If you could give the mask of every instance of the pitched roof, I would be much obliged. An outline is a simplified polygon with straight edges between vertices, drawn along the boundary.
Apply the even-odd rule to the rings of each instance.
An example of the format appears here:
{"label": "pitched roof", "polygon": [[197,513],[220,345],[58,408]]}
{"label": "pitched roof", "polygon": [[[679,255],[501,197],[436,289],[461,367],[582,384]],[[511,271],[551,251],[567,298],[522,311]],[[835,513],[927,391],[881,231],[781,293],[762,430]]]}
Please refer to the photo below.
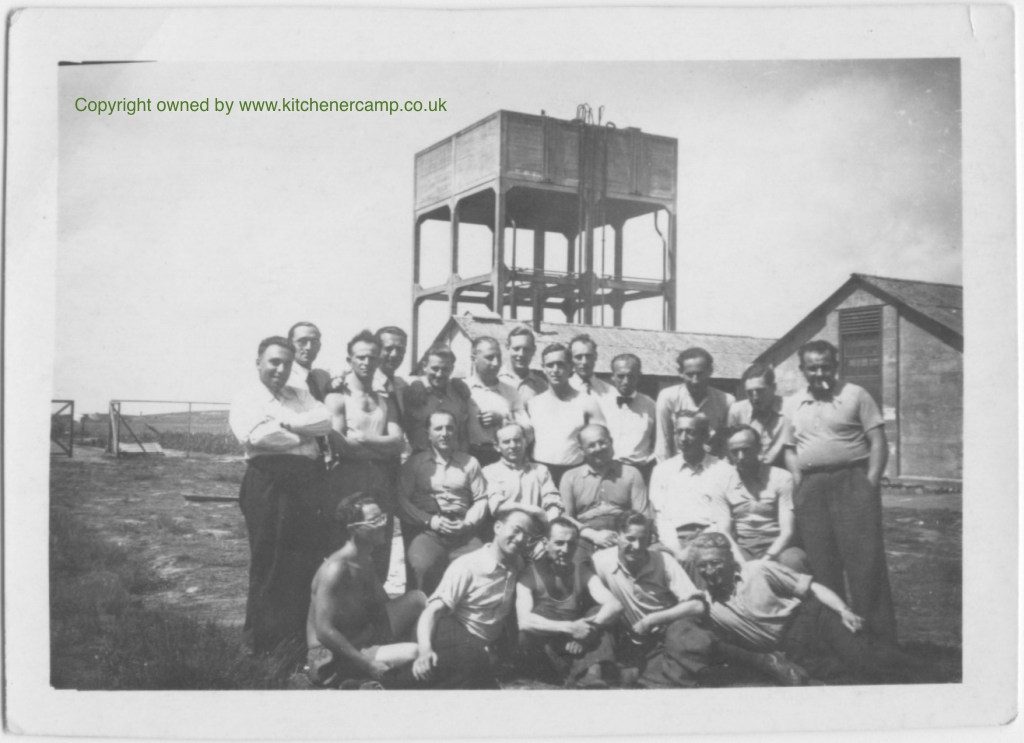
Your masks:
{"label": "pitched roof", "polygon": [[[714,378],[738,379],[742,373],[765,348],[775,341],[771,338],[586,325],[542,322],[537,337],[538,352],[534,363],[539,365],[540,353],[548,344],[556,342],[566,344],[575,336],[582,333],[589,334],[598,346],[601,361],[599,365],[606,367],[613,357],[622,353],[633,353],[641,359],[645,375],[678,377],[675,359],[678,352],[692,346],[701,346],[711,353],[715,362]],[[470,340],[482,336],[493,336],[503,343],[510,329],[524,324],[522,321],[478,316],[467,313],[452,317],[439,336],[445,335],[451,323],[455,323]]]}
{"label": "pitched roof", "polygon": [[852,277],[883,294],[894,304],[901,305],[926,317],[962,337],[963,333],[963,291],[962,286],[875,276],[855,273]]}

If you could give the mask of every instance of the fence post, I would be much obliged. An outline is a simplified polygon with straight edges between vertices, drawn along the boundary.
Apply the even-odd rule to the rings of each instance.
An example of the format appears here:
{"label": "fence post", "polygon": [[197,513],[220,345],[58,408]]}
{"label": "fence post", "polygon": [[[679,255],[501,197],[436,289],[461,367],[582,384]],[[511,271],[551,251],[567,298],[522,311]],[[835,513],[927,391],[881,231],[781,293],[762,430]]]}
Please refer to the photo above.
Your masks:
{"label": "fence post", "polygon": [[120,404],[116,401],[111,401],[109,407],[109,417],[110,433],[109,440],[110,452],[115,458],[119,458],[119,424]]}
{"label": "fence post", "polygon": [[191,446],[192,422],[192,404],[190,401],[188,404],[187,431],[186,446],[186,458],[190,458]]}

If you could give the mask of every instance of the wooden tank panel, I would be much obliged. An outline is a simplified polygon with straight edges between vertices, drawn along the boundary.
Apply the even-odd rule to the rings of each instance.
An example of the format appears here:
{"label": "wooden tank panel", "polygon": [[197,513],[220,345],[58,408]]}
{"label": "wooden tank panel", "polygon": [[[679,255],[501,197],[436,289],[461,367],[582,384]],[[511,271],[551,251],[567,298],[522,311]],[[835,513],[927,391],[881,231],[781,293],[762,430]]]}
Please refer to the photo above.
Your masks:
{"label": "wooden tank panel", "polygon": [[[502,178],[545,186],[574,189],[578,188],[580,132],[579,125],[571,121],[509,111],[499,111],[417,154],[415,160],[415,207],[419,209],[437,204],[478,185]],[[676,196],[677,139],[647,134],[637,129],[605,128],[608,150],[607,192],[610,197],[625,198],[640,197],[674,203]]]}

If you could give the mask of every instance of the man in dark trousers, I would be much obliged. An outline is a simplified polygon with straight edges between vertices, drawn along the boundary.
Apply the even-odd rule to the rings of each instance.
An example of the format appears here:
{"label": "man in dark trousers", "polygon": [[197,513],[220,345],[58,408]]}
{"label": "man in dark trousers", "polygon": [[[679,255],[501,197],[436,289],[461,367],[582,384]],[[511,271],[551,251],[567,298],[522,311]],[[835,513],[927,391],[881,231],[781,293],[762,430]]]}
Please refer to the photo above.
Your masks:
{"label": "man in dark trousers", "polygon": [[309,585],[324,554],[323,532],[318,517],[324,473],[316,437],[326,435],[332,427],[328,410],[304,389],[287,386],[295,352],[289,340],[276,335],[260,342],[256,364],[258,380],[246,385],[232,404],[229,418],[231,429],[244,448],[247,467],[240,490],[239,501],[248,531],[251,556],[245,626],[246,643],[256,652],[272,651],[284,640],[302,641],[309,601]]}
{"label": "man in dark trousers", "polygon": [[880,484],[889,457],[883,419],[871,394],[857,385],[837,379],[838,350],[825,340],[814,340],[799,349],[800,367],[807,381],[807,389],[787,398],[784,413],[793,426],[786,456],[796,486],[794,504],[797,528],[815,579],[842,596],[847,584],[852,611],[865,618],[875,634],[895,642],[896,625],[883,541]]}

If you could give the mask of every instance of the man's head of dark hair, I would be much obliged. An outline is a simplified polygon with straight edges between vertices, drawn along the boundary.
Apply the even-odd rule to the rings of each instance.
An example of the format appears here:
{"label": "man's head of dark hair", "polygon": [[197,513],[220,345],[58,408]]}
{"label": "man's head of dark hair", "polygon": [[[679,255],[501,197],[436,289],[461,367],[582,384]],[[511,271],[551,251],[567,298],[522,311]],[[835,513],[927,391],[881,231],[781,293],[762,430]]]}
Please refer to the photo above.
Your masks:
{"label": "man's head of dark hair", "polygon": [[709,369],[713,368],[713,357],[707,350],[701,347],[690,347],[680,352],[677,356],[676,360],[677,366],[681,369],[685,362],[692,359],[704,359],[708,365]]}
{"label": "man's head of dark hair", "polygon": [[507,346],[511,344],[512,338],[519,335],[526,336],[535,344],[535,336],[531,329],[525,326],[517,326],[508,333],[506,344]]}
{"label": "man's head of dark hair", "polygon": [[745,382],[750,379],[763,379],[767,385],[775,385],[775,374],[773,369],[770,365],[762,363],[755,363],[748,367],[743,373],[740,379],[741,391]]}
{"label": "man's head of dark hair", "polygon": [[436,357],[441,359],[454,366],[456,359],[454,352],[446,346],[434,346],[429,349],[424,356],[425,360],[431,357]]}
{"label": "man's head of dark hair", "polygon": [[568,345],[570,349],[575,343],[583,343],[588,345],[593,353],[597,353],[597,344],[587,333],[581,333],[576,335],[570,340]]}
{"label": "man's head of dark hair", "polygon": [[473,340],[471,347],[471,351],[475,352],[479,346],[485,343],[491,344],[496,348],[500,349],[500,344],[494,337],[485,335],[484,336],[480,336]]}
{"label": "man's head of dark hair", "polygon": [[564,345],[560,343],[552,343],[545,347],[541,354],[542,361],[549,355],[559,352],[565,353],[568,358],[570,356],[569,349]]}
{"label": "man's head of dark hair", "polygon": [[365,329],[361,331],[350,340],[347,345],[347,352],[350,357],[354,347],[357,343],[366,343],[371,344],[377,347],[379,352],[380,346],[380,342],[377,336],[368,329]]}
{"label": "man's head of dark hair", "polygon": [[579,527],[572,520],[560,515],[549,519],[546,530],[546,536],[550,537],[552,531],[555,526],[558,526],[572,530],[578,538],[579,534]]}
{"label": "man's head of dark hair", "polygon": [[333,516],[335,521],[344,525],[364,521],[364,507],[372,505],[380,506],[377,491],[357,491],[341,501],[335,509]]}
{"label": "man's head of dark hair", "polygon": [[378,329],[374,335],[379,343],[383,335],[392,335],[400,337],[403,339],[407,339],[407,332],[396,326],[385,326]]}
{"label": "man's head of dark hair", "polygon": [[268,347],[277,346],[284,348],[294,355],[295,348],[292,342],[287,338],[280,336],[270,336],[262,340],[258,346],[258,357],[261,357]]}
{"label": "man's head of dark hair", "polygon": [[301,321],[294,324],[289,328],[287,336],[289,340],[293,340],[296,330],[302,327],[309,327],[316,330],[318,337],[321,333],[320,329],[314,323],[307,321]]}
{"label": "man's head of dark hair", "polygon": [[643,526],[650,534],[651,528],[651,520],[646,516],[639,512],[630,510],[619,514],[615,523],[617,533],[625,534],[632,526]]}
{"label": "man's head of dark hair", "polygon": [[801,368],[805,364],[806,353],[829,354],[833,363],[838,363],[838,351],[837,347],[828,341],[823,339],[815,339],[804,344],[799,348],[798,355]]}
{"label": "man's head of dark hair", "polygon": [[623,353],[617,355],[611,360],[610,367],[613,371],[616,363],[630,363],[638,372],[642,372],[642,363],[640,358],[636,354],[630,353]]}
{"label": "man's head of dark hair", "polygon": [[728,539],[724,534],[717,532],[704,532],[696,537],[691,544],[694,549],[713,549],[723,551],[731,556],[731,545]]}

